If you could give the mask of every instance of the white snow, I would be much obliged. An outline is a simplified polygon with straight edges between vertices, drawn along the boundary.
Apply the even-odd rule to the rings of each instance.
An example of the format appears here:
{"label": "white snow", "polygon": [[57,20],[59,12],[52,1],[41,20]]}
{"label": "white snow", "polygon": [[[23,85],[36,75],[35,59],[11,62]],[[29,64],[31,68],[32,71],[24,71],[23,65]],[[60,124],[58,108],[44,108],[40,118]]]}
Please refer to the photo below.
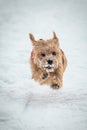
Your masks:
{"label": "white snow", "polygon": [[[0,0],[0,130],[87,130],[87,57],[86,59],[87,51],[87,28],[86,30],[87,24],[87,1],[85,0],[36,0],[38,1],[32,0]],[[37,83],[31,79],[31,73],[29,63],[29,59],[32,48],[32,46],[27,33],[32,33],[35,35],[36,39],[41,38],[47,39],[52,37],[52,31],[55,31],[58,36],[60,40],[60,47],[64,50],[66,55],[68,59],[68,66],[65,72],[64,77],[64,83],[62,88],[58,90],[54,90],[47,86],[41,86]]]}

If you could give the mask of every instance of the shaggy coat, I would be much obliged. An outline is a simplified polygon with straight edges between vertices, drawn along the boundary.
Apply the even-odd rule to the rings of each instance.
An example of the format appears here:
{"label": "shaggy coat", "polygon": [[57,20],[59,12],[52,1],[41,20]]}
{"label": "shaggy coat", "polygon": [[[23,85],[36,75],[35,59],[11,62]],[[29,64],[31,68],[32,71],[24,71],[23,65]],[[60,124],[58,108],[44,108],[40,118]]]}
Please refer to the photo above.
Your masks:
{"label": "shaggy coat", "polygon": [[59,44],[59,40],[54,31],[53,34],[53,38],[46,40],[41,39],[37,40],[36,41],[33,35],[34,34],[29,34],[29,37],[32,43],[33,47],[33,49],[31,53],[30,63],[32,72],[32,78],[37,81],[41,84],[46,84],[52,86],[54,88],[60,88],[62,86],[63,82],[63,74],[66,68],[67,64],[67,60],[65,55],[63,51],[62,50],[61,48],[60,50]]}

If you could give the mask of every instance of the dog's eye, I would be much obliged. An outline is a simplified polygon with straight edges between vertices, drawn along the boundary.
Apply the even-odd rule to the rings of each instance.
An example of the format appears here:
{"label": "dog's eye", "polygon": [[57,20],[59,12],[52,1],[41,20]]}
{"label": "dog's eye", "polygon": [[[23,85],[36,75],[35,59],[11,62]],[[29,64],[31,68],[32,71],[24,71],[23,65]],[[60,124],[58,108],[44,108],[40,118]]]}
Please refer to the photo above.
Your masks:
{"label": "dog's eye", "polygon": [[56,53],[55,51],[51,53],[53,54],[51,55],[54,55],[55,57]]}
{"label": "dog's eye", "polygon": [[40,54],[42,55],[40,56],[45,57],[45,54],[43,53]]}

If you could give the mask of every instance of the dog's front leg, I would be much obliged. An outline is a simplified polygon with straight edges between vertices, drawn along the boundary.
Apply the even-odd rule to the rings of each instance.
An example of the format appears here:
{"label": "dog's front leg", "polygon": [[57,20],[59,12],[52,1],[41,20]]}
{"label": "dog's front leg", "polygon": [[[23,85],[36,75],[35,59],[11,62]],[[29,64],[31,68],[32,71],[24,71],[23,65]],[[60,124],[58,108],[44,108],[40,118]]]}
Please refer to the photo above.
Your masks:
{"label": "dog's front leg", "polygon": [[42,71],[38,69],[39,70],[35,70],[31,73],[33,73],[32,76],[33,79],[37,81],[41,82],[41,78],[43,75]]}
{"label": "dog's front leg", "polygon": [[58,88],[62,87],[62,84],[63,80],[62,82],[63,78],[63,67],[60,63],[59,66],[55,74],[54,78],[52,82],[52,88]]}

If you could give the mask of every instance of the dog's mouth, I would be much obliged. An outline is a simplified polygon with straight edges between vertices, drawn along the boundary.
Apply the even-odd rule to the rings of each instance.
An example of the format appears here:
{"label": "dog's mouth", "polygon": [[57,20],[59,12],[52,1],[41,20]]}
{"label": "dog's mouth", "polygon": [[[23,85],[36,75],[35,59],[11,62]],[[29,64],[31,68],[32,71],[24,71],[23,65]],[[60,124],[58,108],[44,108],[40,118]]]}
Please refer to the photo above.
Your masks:
{"label": "dog's mouth", "polygon": [[48,72],[53,72],[54,70],[54,66],[52,65],[45,65],[44,69]]}
{"label": "dog's mouth", "polygon": [[44,67],[47,69],[52,69],[52,67],[48,66],[49,67]]}

